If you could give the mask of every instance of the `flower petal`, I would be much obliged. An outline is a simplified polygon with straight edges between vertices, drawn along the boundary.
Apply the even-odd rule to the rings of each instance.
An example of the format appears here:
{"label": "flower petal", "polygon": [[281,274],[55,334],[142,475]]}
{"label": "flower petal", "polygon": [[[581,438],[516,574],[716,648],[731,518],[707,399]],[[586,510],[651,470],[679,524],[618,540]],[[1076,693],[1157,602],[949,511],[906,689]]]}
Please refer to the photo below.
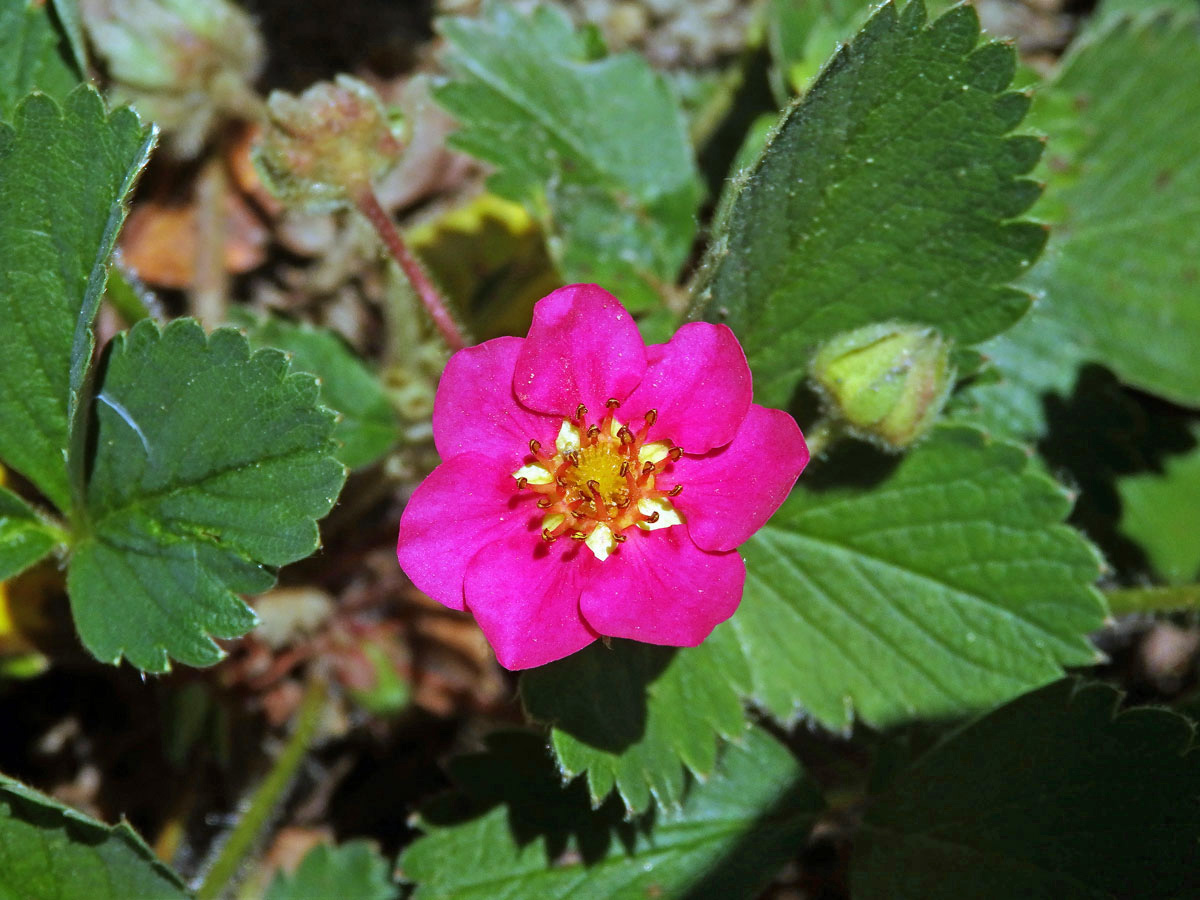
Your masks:
{"label": "flower petal", "polygon": [[794,419],[783,411],[752,405],[736,435],[728,445],[700,456],[683,455],[660,479],[663,483],[676,482],[683,485],[683,491],[671,500],[682,513],[692,539],[705,550],[718,551],[731,550],[744,542],[765,523],[786,498],[792,486],[810,458],[803,436]]}
{"label": "flower petal", "polygon": [[474,614],[502,666],[513,671],[542,665],[574,653],[593,642],[598,636],[583,620],[579,610],[580,588],[595,561],[591,552],[574,540],[559,540],[550,545],[533,534],[509,534],[478,550],[468,565],[465,584],[468,609]]}
{"label": "flower petal", "polygon": [[505,461],[509,471],[515,470],[529,453],[528,444],[531,438],[547,443],[552,439],[562,419],[533,412],[519,404],[512,392],[512,376],[524,339],[512,337],[500,337],[458,352],[451,357],[441,378],[436,395],[433,416],[435,444],[440,456],[445,460],[466,452]]}
{"label": "flower petal", "polygon": [[560,288],[539,301],[535,307],[531,327],[517,360],[512,385],[517,398],[532,410],[571,418],[581,403],[587,407],[592,417],[599,418],[609,397],[624,400],[638,384],[646,370],[646,349],[632,317],[612,295],[595,285],[581,284]]}
{"label": "flower petal", "polygon": [[737,553],[709,553],[698,548],[682,526],[646,533],[630,528],[628,540],[609,558],[596,564],[584,586],[580,605],[585,621],[600,634],[671,646],[695,646],[704,640],[715,626],[732,615],[741,600],[745,576],[745,565]]}
{"label": "flower petal", "polygon": [[689,453],[703,453],[730,442],[744,418],[752,400],[752,379],[745,355],[733,332],[727,326],[696,322],[683,325],[667,343],[650,349],[651,362],[639,386],[623,404],[622,412],[638,418],[651,409],[657,410],[657,420],[648,432],[648,440],[670,439]]}
{"label": "flower petal", "polygon": [[480,458],[473,454],[460,454],[439,465],[413,493],[401,517],[397,550],[400,566],[418,588],[442,604],[457,610],[465,609],[463,586],[468,562],[479,549],[509,533],[519,533],[532,541],[538,533],[541,517],[528,498],[517,493],[514,479],[501,463]]}

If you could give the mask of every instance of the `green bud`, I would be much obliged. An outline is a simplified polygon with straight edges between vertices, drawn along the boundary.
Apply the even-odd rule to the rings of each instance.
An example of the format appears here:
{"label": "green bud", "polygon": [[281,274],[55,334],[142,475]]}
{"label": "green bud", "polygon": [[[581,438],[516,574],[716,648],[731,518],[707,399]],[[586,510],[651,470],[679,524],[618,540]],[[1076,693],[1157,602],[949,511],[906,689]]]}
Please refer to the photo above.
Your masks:
{"label": "green bud", "polygon": [[405,147],[401,129],[388,115],[376,93],[365,83],[341,74],[332,82],[317,83],[298,96],[277,90],[268,97],[268,125],[255,150],[254,159],[265,184],[286,204],[314,211],[327,211],[354,203],[354,193],[380,176],[397,163]]}
{"label": "green bud", "polygon": [[834,337],[816,352],[810,372],[826,403],[829,414],[841,420],[850,431],[893,451],[909,447],[929,429],[943,408],[956,377],[950,359],[950,345],[934,328],[898,323],[882,323],[863,327]]}

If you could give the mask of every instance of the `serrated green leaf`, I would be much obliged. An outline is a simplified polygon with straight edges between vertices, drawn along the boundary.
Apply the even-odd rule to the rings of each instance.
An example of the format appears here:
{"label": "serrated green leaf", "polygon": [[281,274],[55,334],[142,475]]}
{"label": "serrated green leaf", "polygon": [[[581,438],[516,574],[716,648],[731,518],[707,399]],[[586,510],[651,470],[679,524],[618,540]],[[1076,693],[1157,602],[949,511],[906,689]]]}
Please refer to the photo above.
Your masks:
{"label": "serrated green leaf", "polygon": [[[1146,472],[1119,479],[1117,483],[1122,512],[1120,527],[1124,534],[1138,542],[1159,575],[1171,584],[1182,584],[1200,579],[1200,541],[1196,537],[1200,532],[1200,448],[1186,455],[1168,459],[1162,473]],[[1196,438],[1200,441],[1200,431],[1195,431]]]}
{"label": "serrated green leaf", "polygon": [[1171,898],[1200,896],[1197,844],[1200,833],[1200,756],[1193,748],[1193,728],[1184,717],[1162,709],[1140,708],[1114,714],[1119,698],[1113,688],[1064,680],[1018,699],[957,731],[898,775],[885,793],[870,802],[852,861],[852,895],[863,900],[960,900],[1009,900],[1014,897],[1089,900],[1120,897]]}
{"label": "serrated green leaf", "polygon": [[115,663],[123,654],[137,667],[158,672],[168,667],[168,657],[193,665],[210,665],[222,655],[209,636],[238,637],[255,624],[255,616],[234,593],[259,592],[273,584],[273,574],[262,566],[280,566],[311,554],[319,544],[316,521],[330,510],[346,474],[332,455],[333,413],[317,404],[318,387],[310,375],[290,373],[284,354],[268,349],[251,354],[245,337],[233,329],[220,329],[208,337],[194,320],[176,320],[161,332],[153,320],[144,320],[114,340],[96,399],[97,433],[95,459],[87,489],[87,525],[73,549],[68,578],[71,605],[81,640],[98,659]]}
{"label": "serrated green leaf", "polygon": [[43,795],[6,776],[0,775],[0,899],[5,900],[35,900],[84,897],[95,900],[184,900],[190,896],[177,876],[159,861],[132,828],[125,822],[109,827]]}
{"label": "serrated green leaf", "polygon": [[1066,492],[1033,469],[1022,447],[991,441],[974,428],[941,426],[873,487],[798,488],[766,527],[741,548],[749,575],[739,611],[709,639],[737,640],[751,674],[751,697],[785,721],[802,711],[829,727],[847,729],[856,714],[871,725],[884,725],[908,718],[938,718],[986,707],[1061,676],[1061,666],[1094,664],[1099,657],[1085,637],[1103,622],[1103,601],[1091,585],[1101,572],[1097,553],[1078,533],[1061,523],[1071,505]]}
{"label": "serrated green leaf", "polygon": [[147,157],[153,139],[129,109],[107,115],[100,97],[89,87],[74,91],[61,108],[46,95],[34,94],[19,106],[13,129],[0,123],[0,242],[5,258],[0,271],[0,458],[29,479],[62,510],[70,507],[71,493],[63,454],[69,444],[70,418],[76,410],[93,343],[91,325],[103,291],[108,257],[125,213],[123,202]]}
{"label": "serrated green leaf", "polygon": [[626,54],[596,58],[595,40],[585,31],[575,31],[563,11],[541,5],[527,18],[505,3],[489,3],[480,19],[442,19],[439,27],[449,46],[446,63],[454,78],[435,93],[438,101],[460,119],[461,129],[451,139],[457,147],[499,168],[488,184],[498,194],[527,204],[542,222],[551,254],[566,281],[602,283],[633,310],[660,305],[659,285],[674,283],[693,242],[700,188],[682,113],[667,83],[640,57]]}
{"label": "serrated green leaf", "polygon": [[[1028,121],[1048,135],[1047,159],[1039,171],[1047,190],[1033,213],[1053,226],[1046,254],[1024,282],[1041,295],[1031,319],[982,348],[994,361],[1003,381],[966,392],[972,419],[997,426],[1012,436],[1035,438],[1046,429],[1041,400],[1047,393],[1067,394],[1080,365],[1090,361],[1109,367],[1126,383],[1188,405],[1200,405],[1200,372],[1194,364],[1195,348],[1200,345],[1200,293],[1196,260],[1200,255],[1200,159],[1189,149],[1200,140],[1200,94],[1190,88],[1200,61],[1200,16],[1153,11],[1145,5],[1137,18],[1108,14],[1073,47],[1054,78],[1036,96]],[[1009,410],[1020,410],[1018,420],[1004,420]]]}
{"label": "serrated green leaf", "polygon": [[266,893],[265,900],[321,900],[325,898],[352,898],[356,900],[391,900],[397,896],[398,891],[391,879],[388,864],[369,841],[353,839],[334,848],[320,843],[306,854],[293,875],[277,874]]}
{"label": "serrated green leaf", "polygon": [[[447,803],[426,812],[420,825],[425,832],[400,858],[403,878],[418,884],[413,900],[515,900],[581,897],[597,900],[637,897],[750,898],[797,849],[821,809],[821,799],[789,752],[762,731],[753,730],[738,744],[727,745],[718,770],[704,783],[693,783],[681,810],[675,815],[662,814],[619,826],[619,809],[611,804],[598,812],[590,811],[586,792],[578,782],[559,789],[540,743],[535,738],[493,747],[492,756],[459,762],[472,764],[470,791],[475,804]],[[561,858],[564,851],[574,850],[582,859]]]}
{"label": "serrated green leaf", "polygon": [[332,332],[319,330],[306,323],[292,323],[276,318],[255,320],[248,317],[235,322],[245,329],[253,347],[273,347],[290,353],[292,370],[311,374],[319,378],[321,402],[341,414],[332,436],[340,445],[336,455],[347,467],[356,468],[374,462],[388,453],[400,439],[398,421],[380,381],[352,351]]}
{"label": "serrated green leaf", "polygon": [[1055,227],[1047,258],[1030,274],[1030,284],[1044,293],[1048,311],[1074,335],[1088,358],[1108,366],[1125,382],[1183,403],[1200,406],[1200,372],[1194,364],[1200,333],[1200,161],[1190,148],[1200,141],[1200,93],[1191,88],[1200,62],[1200,16],[1162,15],[1152,19],[1123,20],[1079,43],[1037,100],[1030,120],[1050,136],[1046,197],[1037,211]]}
{"label": "serrated green leaf", "polygon": [[73,58],[71,46],[59,30],[52,16],[49,4],[35,0],[0,0],[0,120],[11,121],[18,103],[35,89],[61,101],[82,81],[81,69]]}
{"label": "serrated green leaf", "polygon": [[599,644],[557,662],[524,673],[521,680],[521,695],[530,716],[551,725],[551,744],[563,774],[570,778],[586,771],[591,801],[597,806],[616,785],[628,812],[646,811],[653,799],[663,808],[679,807],[685,788],[683,765],[702,778],[712,773],[717,759],[717,736],[734,739],[748,727],[738,692],[733,683],[744,668],[739,658],[724,659],[716,642],[681,650],[614,639],[610,648]]}
{"label": "serrated green leaf", "polygon": [[786,406],[815,346],[842,331],[891,318],[932,326],[959,343],[978,343],[1012,325],[1028,309],[1028,297],[1006,285],[1035,260],[1046,239],[1042,227],[1013,219],[1027,210],[1038,194],[1037,184],[1022,177],[1038,160],[1042,145],[1033,137],[1011,134],[1029,105],[1026,96],[1007,91],[1014,69],[1014,53],[1008,45],[979,41],[979,23],[971,6],[958,6],[928,26],[919,0],[899,12],[888,2],[827,66],[808,93],[788,110],[755,169],[739,176],[740,190],[716,227],[696,296],[697,311],[705,318],[728,322],[738,334],[755,374],[756,399],[768,405]]}
{"label": "serrated green leaf", "polygon": [[0,581],[14,576],[41,559],[51,551],[61,537],[41,522],[33,511],[19,496],[0,486]]}

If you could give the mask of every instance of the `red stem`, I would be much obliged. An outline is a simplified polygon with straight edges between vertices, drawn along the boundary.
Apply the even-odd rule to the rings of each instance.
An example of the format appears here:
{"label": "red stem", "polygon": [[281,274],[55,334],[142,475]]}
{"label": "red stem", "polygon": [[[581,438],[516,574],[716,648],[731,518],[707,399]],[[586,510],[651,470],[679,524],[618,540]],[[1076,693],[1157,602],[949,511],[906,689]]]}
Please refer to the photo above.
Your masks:
{"label": "red stem", "polygon": [[355,193],[354,200],[357,207],[366,217],[383,241],[388,251],[398,264],[417,293],[445,342],[454,352],[467,346],[464,337],[441,296],[419,262],[408,248],[391,219],[380,205],[372,188],[368,185]]}

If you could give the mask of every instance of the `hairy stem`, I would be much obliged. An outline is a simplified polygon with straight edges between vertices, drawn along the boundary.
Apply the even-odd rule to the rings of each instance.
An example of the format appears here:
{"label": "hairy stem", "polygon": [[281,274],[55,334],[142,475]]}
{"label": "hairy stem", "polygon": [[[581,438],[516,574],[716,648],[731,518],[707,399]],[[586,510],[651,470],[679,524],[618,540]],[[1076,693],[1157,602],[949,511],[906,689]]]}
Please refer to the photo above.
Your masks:
{"label": "hairy stem", "polygon": [[1191,610],[1200,610],[1200,584],[1188,585],[1116,589],[1104,592],[1112,614],[1118,616],[1133,613],[1165,612]]}
{"label": "hairy stem", "polygon": [[466,346],[466,340],[451,314],[447,305],[417,259],[409,249],[390,218],[380,205],[373,189],[368,184],[356,190],[353,195],[354,204],[363,213],[379,235],[391,255],[409,280],[445,342],[452,350],[456,351]]}
{"label": "hairy stem", "polygon": [[260,839],[263,831],[271,820],[316,735],[325,706],[326,684],[320,676],[310,675],[297,717],[295,727],[283,750],[262,782],[255,790],[242,816],[224,844],[196,894],[196,900],[214,900],[223,895],[248,855]]}

